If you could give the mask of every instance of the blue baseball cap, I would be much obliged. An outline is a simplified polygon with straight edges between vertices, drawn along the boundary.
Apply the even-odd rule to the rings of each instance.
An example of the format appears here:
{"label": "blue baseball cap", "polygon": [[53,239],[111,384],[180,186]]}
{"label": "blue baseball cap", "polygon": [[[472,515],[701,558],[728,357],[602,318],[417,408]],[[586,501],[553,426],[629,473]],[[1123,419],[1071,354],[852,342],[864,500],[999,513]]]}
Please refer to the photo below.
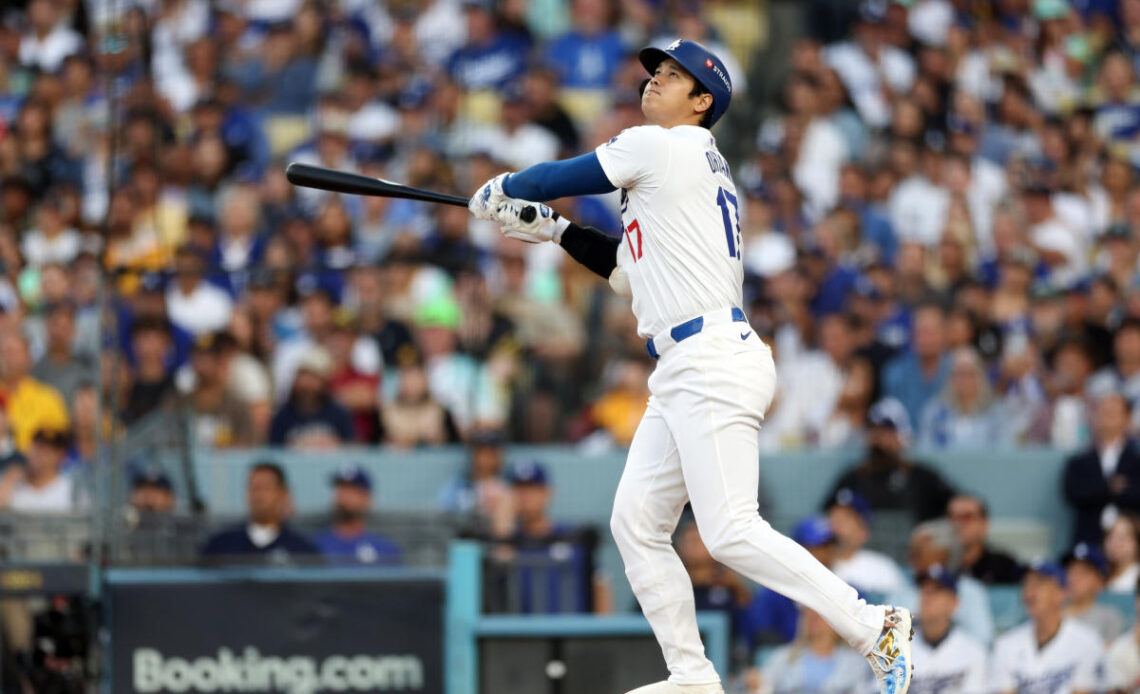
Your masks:
{"label": "blue baseball cap", "polygon": [[513,485],[533,485],[546,486],[548,482],[548,475],[544,466],[540,463],[536,461],[526,461],[513,465],[508,472],[508,481]]}
{"label": "blue baseball cap", "polygon": [[1065,587],[1067,582],[1065,571],[1058,563],[1050,560],[1039,559],[1030,563],[1027,569],[1027,573],[1035,573],[1055,580],[1061,587]]}
{"label": "blue baseball cap", "polygon": [[1082,561],[1087,563],[1094,567],[1103,577],[1107,577],[1108,573],[1108,565],[1106,557],[1100,549],[1094,545],[1084,542],[1076,544],[1069,553],[1063,558],[1062,563],[1066,568],[1072,563],[1076,561]]}
{"label": "blue baseball cap", "polygon": [[959,576],[941,564],[936,564],[919,574],[916,578],[916,584],[920,586],[929,581],[936,583],[940,587],[957,593]]}
{"label": "blue baseball cap", "polygon": [[828,520],[821,516],[811,516],[799,522],[793,530],[792,537],[796,542],[809,549],[826,544],[835,540],[835,535]]}
{"label": "blue baseball cap", "polygon": [[870,525],[872,510],[870,503],[864,496],[848,488],[842,488],[837,491],[831,501],[827,506],[828,510],[837,506],[846,507],[856,512],[865,525]]}
{"label": "blue baseball cap", "polygon": [[333,475],[331,479],[331,484],[335,486],[343,484],[358,487],[370,491],[372,490],[372,484],[371,479],[367,472],[360,466],[355,464],[346,464],[340,468]]}
{"label": "blue baseball cap", "polygon": [[692,75],[694,79],[710,92],[713,98],[711,125],[715,125],[727,110],[732,96],[732,83],[723,61],[698,42],[678,39],[663,49],[651,46],[642,49],[638,55],[640,61],[647,71],[652,75],[660,63],[669,58],[673,59]]}

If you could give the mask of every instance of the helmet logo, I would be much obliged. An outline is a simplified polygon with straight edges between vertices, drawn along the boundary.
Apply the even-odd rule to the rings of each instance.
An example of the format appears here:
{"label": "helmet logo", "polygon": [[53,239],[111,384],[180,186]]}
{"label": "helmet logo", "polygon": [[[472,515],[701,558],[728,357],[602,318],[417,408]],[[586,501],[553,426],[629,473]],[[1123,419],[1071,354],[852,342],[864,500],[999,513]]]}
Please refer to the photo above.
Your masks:
{"label": "helmet logo", "polygon": [[682,39],[677,39],[669,45],[666,49],[666,51],[671,52],[679,48],[682,43]]}
{"label": "helmet logo", "polygon": [[707,68],[712,69],[713,67],[713,63],[711,59],[706,58],[705,64]]}

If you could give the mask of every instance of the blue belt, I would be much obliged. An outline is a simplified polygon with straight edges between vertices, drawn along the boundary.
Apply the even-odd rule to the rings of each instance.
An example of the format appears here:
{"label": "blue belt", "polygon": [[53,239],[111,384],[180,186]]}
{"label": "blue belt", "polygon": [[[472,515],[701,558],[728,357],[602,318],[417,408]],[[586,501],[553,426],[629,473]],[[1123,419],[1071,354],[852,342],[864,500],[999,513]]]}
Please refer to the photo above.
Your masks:
{"label": "blue belt", "polygon": [[[699,316],[673,327],[668,333],[673,345],[701,332],[706,324],[705,316]],[[660,341],[663,335],[659,335],[646,341],[646,350],[651,358],[656,359],[660,358],[660,351],[655,345],[655,341]],[[729,315],[732,322],[746,322],[745,314],[741,309],[733,307]]]}

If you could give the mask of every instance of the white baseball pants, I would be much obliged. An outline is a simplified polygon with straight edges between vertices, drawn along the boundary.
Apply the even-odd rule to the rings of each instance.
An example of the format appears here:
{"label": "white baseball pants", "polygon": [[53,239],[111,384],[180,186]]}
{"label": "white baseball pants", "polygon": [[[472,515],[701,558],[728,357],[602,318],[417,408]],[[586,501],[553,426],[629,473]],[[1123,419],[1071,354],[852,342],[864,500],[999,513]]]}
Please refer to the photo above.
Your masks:
{"label": "white baseball pants", "polygon": [[611,529],[625,565],[627,577],[661,647],[674,684],[705,684],[720,681],[705,653],[697,627],[692,586],[684,566],[671,545],[671,537],[686,501],[691,503],[700,536],[714,558],[739,573],[819,613],[858,653],[869,653],[883,626],[886,608],[869,604],[796,542],[774,530],[758,513],[759,456],[757,431],[775,393],[776,373],[770,349],[742,322],[711,326],[665,351],[649,379],[650,403],[632,442],[614,502]]}

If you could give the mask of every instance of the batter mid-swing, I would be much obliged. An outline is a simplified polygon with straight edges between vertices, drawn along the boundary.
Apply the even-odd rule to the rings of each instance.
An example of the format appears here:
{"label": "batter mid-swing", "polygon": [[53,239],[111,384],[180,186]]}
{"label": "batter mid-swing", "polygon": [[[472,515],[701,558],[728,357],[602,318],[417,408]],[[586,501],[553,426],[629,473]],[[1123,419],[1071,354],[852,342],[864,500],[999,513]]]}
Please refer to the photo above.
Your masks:
{"label": "batter mid-swing", "polygon": [[[774,396],[776,373],[770,350],[752,331],[743,312],[738,203],[731,173],[708,129],[725,113],[731,97],[731,82],[721,61],[697,42],[677,41],[665,49],[645,48],[638,57],[652,76],[643,89],[642,109],[649,125],[628,129],[593,152],[569,160],[541,164],[487,181],[471,199],[470,209],[478,218],[501,222],[505,235],[531,242],[555,240],[573,257],[629,297],[649,354],[659,361],[649,380],[651,398],[632,442],[615,500],[611,528],[632,588],[660,644],[670,672],[669,680],[637,689],[636,694],[714,694],[722,692],[719,677],[704,652],[697,628],[692,586],[670,539],[686,501],[691,504],[699,532],[713,557],[742,574],[818,612],[848,643],[867,656],[885,694],[906,694],[911,678],[911,616],[906,609],[869,605],[797,543],[775,531],[758,513],[758,427]],[[568,196],[605,193],[621,188],[623,236],[616,240],[590,227],[579,227],[540,204],[538,218],[526,224],[518,216],[525,205]]]}

